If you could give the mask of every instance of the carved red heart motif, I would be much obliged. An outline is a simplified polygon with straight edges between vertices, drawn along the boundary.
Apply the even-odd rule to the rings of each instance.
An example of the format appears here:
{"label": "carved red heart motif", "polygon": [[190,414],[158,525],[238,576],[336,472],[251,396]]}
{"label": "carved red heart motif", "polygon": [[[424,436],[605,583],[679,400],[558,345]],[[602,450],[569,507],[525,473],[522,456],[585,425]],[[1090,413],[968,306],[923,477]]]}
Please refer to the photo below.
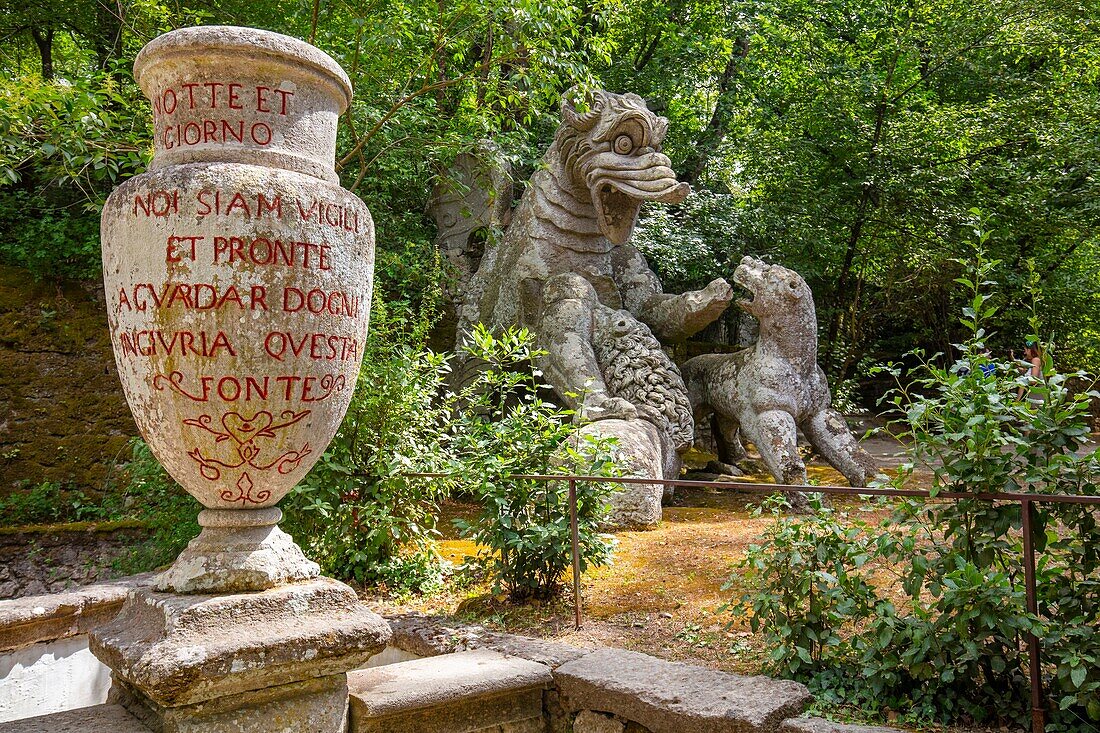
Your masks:
{"label": "carved red heart motif", "polygon": [[272,413],[265,411],[261,411],[249,417],[245,417],[236,412],[225,413],[221,420],[223,426],[226,431],[237,443],[242,445],[249,442],[260,432],[270,427],[273,421]]}

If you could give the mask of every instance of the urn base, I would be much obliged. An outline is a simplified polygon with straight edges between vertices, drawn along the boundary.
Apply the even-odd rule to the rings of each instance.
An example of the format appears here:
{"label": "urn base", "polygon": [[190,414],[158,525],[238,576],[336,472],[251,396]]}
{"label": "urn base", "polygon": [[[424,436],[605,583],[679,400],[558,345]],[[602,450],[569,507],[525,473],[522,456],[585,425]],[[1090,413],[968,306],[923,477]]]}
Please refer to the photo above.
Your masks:
{"label": "urn base", "polygon": [[306,558],[290,536],[276,526],[283,516],[280,509],[272,507],[263,509],[224,510],[206,509],[199,513],[198,521],[203,530],[188,545],[171,566],[154,580],[153,586],[156,590],[178,593],[235,593],[267,590],[284,584],[318,578],[320,571],[319,566]]}
{"label": "urn base", "polygon": [[351,587],[327,577],[258,592],[216,596],[166,593],[140,589],[131,592],[117,617],[90,634],[90,649],[112,671],[112,701],[120,703],[153,730],[168,733],[254,733],[278,730],[288,733],[345,733],[347,702],[346,672],[364,666],[370,657],[384,649],[392,633],[383,619],[363,606]]}

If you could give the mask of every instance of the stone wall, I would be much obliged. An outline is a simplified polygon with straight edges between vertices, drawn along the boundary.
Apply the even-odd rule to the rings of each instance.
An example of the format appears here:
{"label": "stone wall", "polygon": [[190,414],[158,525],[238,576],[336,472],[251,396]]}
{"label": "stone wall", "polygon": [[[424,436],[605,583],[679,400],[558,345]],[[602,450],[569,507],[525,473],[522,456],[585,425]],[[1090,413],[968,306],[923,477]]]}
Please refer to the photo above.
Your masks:
{"label": "stone wall", "polygon": [[116,523],[97,525],[60,525],[56,528],[40,531],[0,530],[0,600],[57,592],[109,579],[112,575],[112,562],[128,553],[128,549],[146,537],[148,532],[143,528]]}
{"label": "stone wall", "polygon": [[[894,729],[847,725],[818,718],[797,717],[810,700],[809,691],[801,684],[758,676],[736,675],[614,648],[587,649],[556,642],[496,632],[435,617],[407,616],[390,618],[393,647],[371,659],[370,668],[349,674],[350,733],[671,733],[902,733]],[[128,591],[149,582],[148,576],[135,576],[66,593],[0,602],[0,669],[8,661],[13,670],[27,654],[39,657],[61,647],[59,640],[74,639],[70,646],[79,653],[82,634],[116,616]],[[13,733],[96,729],[145,733],[149,730],[117,704],[105,704],[14,721],[2,707],[4,686],[0,683],[0,718]],[[98,666],[84,666],[64,678],[102,673]],[[52,680],[60,680],[54,670],[46,669]],[[103,696],[96,687],[94,703]]]}
{"label": "stone wall", "polygon": [[47,480],[93,490],[101,488],[115,458],[137,432],[124,399],[112,354],[101,285],[35,281],[27,270],[0,266],[0,498],[23,482],[37,483]]}

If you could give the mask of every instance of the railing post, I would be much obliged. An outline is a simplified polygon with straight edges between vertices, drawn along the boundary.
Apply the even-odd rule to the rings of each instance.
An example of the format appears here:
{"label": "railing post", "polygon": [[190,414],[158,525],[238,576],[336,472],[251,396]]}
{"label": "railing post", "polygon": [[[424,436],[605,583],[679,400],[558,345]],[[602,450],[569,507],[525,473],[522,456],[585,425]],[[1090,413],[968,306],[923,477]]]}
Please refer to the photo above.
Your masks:
{"label": "railing post", "polygon": [[[1032,501],[1028,499],[1021,499],[1021,506],[1024,559],[1026,603],[1028,613],[1035,617],[1038,617],[1034,546],[1032,536]],[[1032,733],[1044,733],[1045,726],[1044,713],[1042,702],[1042,680],[1040,662],[1040,642],[1034,633],[1028,633],[1028,645],[1031,691]]]}
{"label": "railing post", "polygon": [[577,512],[576,478],[570,478],[568,486],[568,496],[570,511],[570,524],[572,553],[573,587],[575,622],[575,629],[579,630],[581,626],[581,617],[582,611],[580,587],[580,577],[581,573],[580,564],[579,532]]}

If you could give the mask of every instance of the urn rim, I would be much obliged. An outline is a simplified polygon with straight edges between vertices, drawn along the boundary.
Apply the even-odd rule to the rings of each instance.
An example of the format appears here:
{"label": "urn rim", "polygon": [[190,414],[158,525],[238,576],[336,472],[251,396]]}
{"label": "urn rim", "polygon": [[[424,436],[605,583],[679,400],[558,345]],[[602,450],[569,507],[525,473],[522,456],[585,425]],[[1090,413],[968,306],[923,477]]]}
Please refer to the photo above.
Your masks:
{"label": "urn rim", "polygon": [[146,44],[135,58],[133,67],[134,79],[144,91],[143,78],[150,69],[165,60],[180,55],[192,55],[201,50],[214,55],[220,54],[253,58],[259,55],[284,64],[311,69],[331,84],[340,95],[339,113],[343,114],[351,103],[352,89],[350,79],[340,65],[328,54],[316,47],[299,39],[275,32],[246,27],[223,25],[208,25],[182,28],[163,34]]}

